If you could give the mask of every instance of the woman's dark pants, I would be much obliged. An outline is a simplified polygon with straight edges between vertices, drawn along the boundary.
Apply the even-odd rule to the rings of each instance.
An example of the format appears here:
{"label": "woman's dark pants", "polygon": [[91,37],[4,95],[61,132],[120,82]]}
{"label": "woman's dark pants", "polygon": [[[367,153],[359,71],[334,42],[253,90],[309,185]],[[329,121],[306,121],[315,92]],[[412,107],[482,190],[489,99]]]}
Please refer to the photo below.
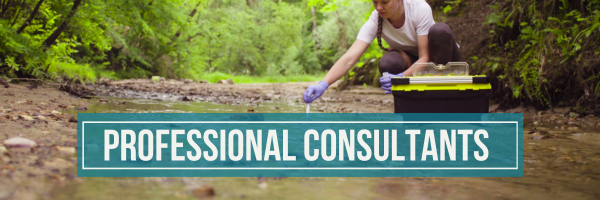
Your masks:
{"label": "woman's dark pants", "polygon": [[[429,45],[429,54],[430,62],[433,62],[437,64],[445,64],[449,62],[453,62],[460,61],[461,57],[460,51],[457,45],[451,30],[447,24],[443,23],[436,23],[430,28],[428,37]],[[398,74],[403,72],[410,67],[403,56],[401,52],[395,51],[390,51],[382,56],[379,62],[379,69],[380,73],[387,72],[391,74]],[[407,53],[406,54],[411,63],[418,61],[418,56]]]}

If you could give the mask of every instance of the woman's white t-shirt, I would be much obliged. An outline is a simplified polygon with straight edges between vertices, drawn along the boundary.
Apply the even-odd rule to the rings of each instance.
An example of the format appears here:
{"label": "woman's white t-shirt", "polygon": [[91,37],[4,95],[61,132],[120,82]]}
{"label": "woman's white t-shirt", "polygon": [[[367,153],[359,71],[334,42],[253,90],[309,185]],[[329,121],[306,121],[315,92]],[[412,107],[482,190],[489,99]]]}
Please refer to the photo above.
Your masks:
{"label": "woman's white t-shirt", "polygon": [[[428,35],[430,27],[435,24],[432,14],[432,10],[428,3],[423,0],[404,0],[405,12],[405,24],[399,29],[394,28],[387,19],[383,19],[382,38],[389,44],[392,49],[397,49],[413,55],[418,56],[417,36]],[[370,43],[375,39],[377,34],[378,19],[379,13],[375,10],[374,10],[366,23],[362,27],[358,34],[357,39]]]}

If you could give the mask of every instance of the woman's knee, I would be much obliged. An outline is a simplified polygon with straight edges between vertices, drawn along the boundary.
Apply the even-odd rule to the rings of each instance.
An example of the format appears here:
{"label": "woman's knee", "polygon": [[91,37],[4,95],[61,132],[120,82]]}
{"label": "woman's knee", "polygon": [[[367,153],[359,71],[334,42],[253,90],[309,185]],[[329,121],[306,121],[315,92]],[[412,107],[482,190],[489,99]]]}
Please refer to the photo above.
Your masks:
{"label": "woman's knee", "polygon": [[429,34],[430,37],[448,36],[452,34],[452,32],[449,26],[446,24],[442,22],[437,22],[439,23],[436,23],[430,27]]}
{"label": "woman's knee", "polygon": [[391,74],[396,74],[401,73],[405,70],[406,66],[406,62],[400,53],[396,51],[392,51],[387,53],[382,56],[379,62],[379,69],[380,73],[387,72]]}

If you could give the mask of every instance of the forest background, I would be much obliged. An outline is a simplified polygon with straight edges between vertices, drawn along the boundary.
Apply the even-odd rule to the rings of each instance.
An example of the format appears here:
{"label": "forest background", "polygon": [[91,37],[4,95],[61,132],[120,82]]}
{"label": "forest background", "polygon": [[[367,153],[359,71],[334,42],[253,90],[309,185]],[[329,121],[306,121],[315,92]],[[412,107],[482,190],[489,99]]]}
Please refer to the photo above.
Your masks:
{"label": "forest background", "polygon": [[[101,77],[113,79],[144,78],[155,76],[177,79],[207,80],[211,82],[231,78],[238,82],[283,82],[320,80],[324,74],[353,43],[360,28],[373,10],[372,2],[363,0],[52,0],[0,0],[0,76],[4,79],[19,78],[33,78],[49,80],[77,80],[81,82],[94,82]],[[482,34],[478,34],[479,40],[467,44],[463,51],[463,59],[471,64],[473,74],[484,74],[492,77],[494,90],[492,98],[507,106],[529,104],[541,108],[560,106],[574,106],[576,111],[584,113],[600,113],[600,69],[598,56],[600,52],[600,0],[473,0],[427,0],[433,10],[436,21],[452,24],[453,20],[464,20],[473,13],[484,12],[476,27]],[[377,85],[378,75],[376,64],[383,53],[374,41],[367,51],[345,79],[346,84]]]}

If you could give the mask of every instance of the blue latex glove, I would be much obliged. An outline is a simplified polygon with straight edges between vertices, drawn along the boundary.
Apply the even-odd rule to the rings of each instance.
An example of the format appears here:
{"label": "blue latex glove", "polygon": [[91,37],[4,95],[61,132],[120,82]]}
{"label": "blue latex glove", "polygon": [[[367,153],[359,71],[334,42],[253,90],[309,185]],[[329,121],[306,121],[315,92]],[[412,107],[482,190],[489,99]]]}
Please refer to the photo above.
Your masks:
{"label": "blue latex glove", "polygon": [[305,103],[311,103],[322,95],[329,86],[329,84],[328,83],[324,81],[320,81],[317,85],[312,85],[308,87],[304,94],[304,99]]}
{"label": "blue latex glove", "polygon": [[380,78],[380,82],[382,86],[381,87],[384,91],[385,89],[385,94],[389,94],[392,93],[391,90],[392,85],[391,80],[394,77],[404,77],[403,73],[398,73],[400,74],[387,74],[387,76],[385,75]]}

